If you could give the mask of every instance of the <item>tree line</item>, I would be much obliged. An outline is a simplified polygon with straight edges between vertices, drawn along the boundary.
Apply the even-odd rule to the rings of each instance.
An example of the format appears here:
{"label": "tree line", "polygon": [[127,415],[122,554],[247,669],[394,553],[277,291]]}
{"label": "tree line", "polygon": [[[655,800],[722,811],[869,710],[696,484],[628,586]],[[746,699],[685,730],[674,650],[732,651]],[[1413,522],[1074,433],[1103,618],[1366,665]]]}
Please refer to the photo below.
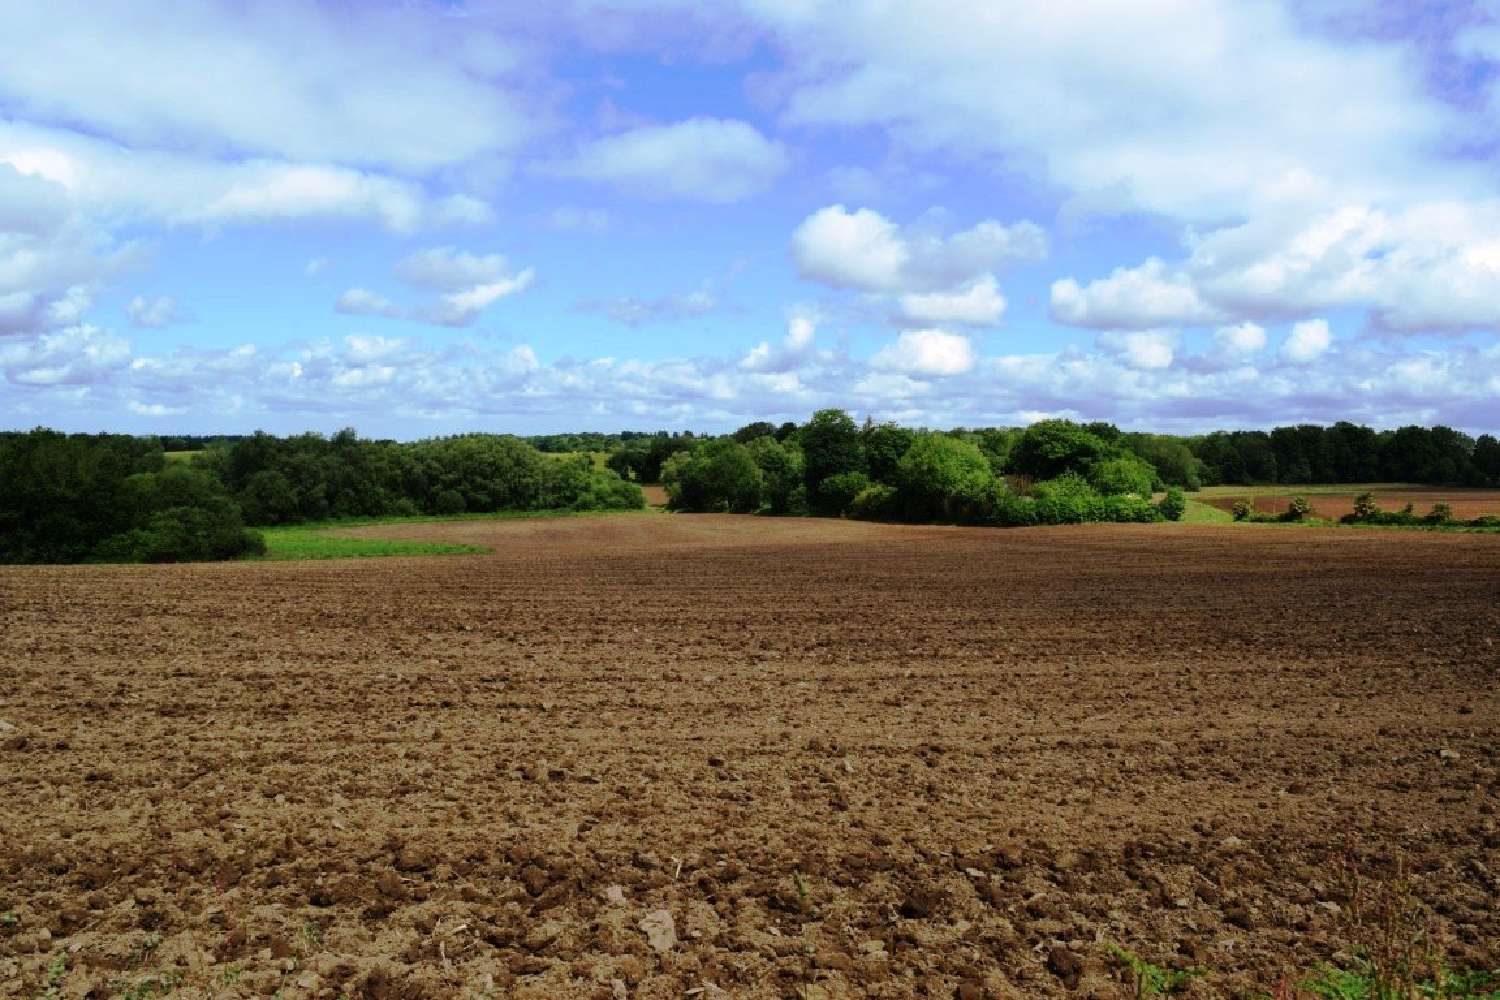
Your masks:
{"label": "tree line", "polygon": [[1146,501],[1156,493],[1218,485],[1396,482],[1436,485],[1500,486],[1500,441],[1490,434],[1472,437],[1447,427],[1406,427],[1382,432],[1350,423],[1277,427],[1269,431],[1223,431],[1194,436],[1125,432],[1112,424],[1045,420],[1026,428],[919,430],[867,419],[861,427],[843,410],[820,410],[806,424],[755,422],[722,437],[659,433],[620,441],[607,463],[624,477],[641,482],[662,482],[675,509],[833,515],[984,524],[1057,523],[1084,520],[1138,520],[1179,515],[1180,495],[1152,508]]}
{"label": "tree line", "polygon": [[362,439],[353,431],[280,437],[264,433],[211,441],[188,462],[167,462],[161,439],[105,434],[67,434],[40,428],[27,433],[0,433],[0,563],[159,562],[237,558],[264,552],[264,540],[254,527],[338,518],[554,509],[633,509],[645,506],[641,489],[612,472],[596,469],[586,455],[548,456],[515,436],[472,434],[403,443]]}
{"label": "tree line", "polygon": [[1119,434],[1107,437],[1068,421],[1042,421],[1023,430],[932,432],[867,420],[861,427],[844,410],[819,410],[805,425],[752,424],[729,436],[708,439],[662,438],[627,446],[612,457],[612,466],[631,471],[657,465],[672,508],[680,510],[754,512],[990,525],[1062,524],[1089,521],[1146,521],[1180,517],[1185,504],[1179,489],[1155,505],[1151,497],[1164,482],[1153,465],[1125,446]]}

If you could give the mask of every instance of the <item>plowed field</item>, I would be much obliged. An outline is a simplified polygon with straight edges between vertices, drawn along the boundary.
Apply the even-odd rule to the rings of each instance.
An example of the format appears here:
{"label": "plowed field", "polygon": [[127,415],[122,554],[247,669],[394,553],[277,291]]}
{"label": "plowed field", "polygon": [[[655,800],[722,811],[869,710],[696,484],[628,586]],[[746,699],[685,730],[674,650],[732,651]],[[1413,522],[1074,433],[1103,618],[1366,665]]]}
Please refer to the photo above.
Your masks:
{"label": "plowed field", "polygon": [[[1375,492],[1376,503],[1384,511],[1398,511],[1410,502],[1416,514],[1427,514],[1435,504],[1446,503],[1451,507],[1454,517],[1467,520],[1486,515],[1500,515],[1500,491],[1489,489],[1462,489],[1418,488]],[[1206,502],[1226,511],[1231,511],[1237,500],[1250,499],[1259,512],[1271,514],[1284,512],[1297,492],[1296,487],[1287,487],[1285,493],[1277,494],[1258,492],[1235,496],[1228,487],[1214,488],[1214,496],[1202,498]],[[1305,494],[1317,517],[1334,520],[1353,512],[1358,491],[1340,492],[1320,492]]]}
{"label": "plowed field", "polygon": [[117,996],[154,978],[186,996],[387,997],[757,997],[1132,995],[1103,945],[1114,942],[1164,965],[1207,967],[1195,996],[1267,993],[1282,973],[1349,958],[1352,902],[1340,864],[1362,872],[1368,886],[1408,872],[1422,923],[1458,966],[1500,968],[1500,538],[1423,533],[1116,525],[1003,531],[651,514],[358,529],[491,545],[493,555],[272,564],[0,568],[0,952],[0,996],[36,996],[53,980],[63,996]]}

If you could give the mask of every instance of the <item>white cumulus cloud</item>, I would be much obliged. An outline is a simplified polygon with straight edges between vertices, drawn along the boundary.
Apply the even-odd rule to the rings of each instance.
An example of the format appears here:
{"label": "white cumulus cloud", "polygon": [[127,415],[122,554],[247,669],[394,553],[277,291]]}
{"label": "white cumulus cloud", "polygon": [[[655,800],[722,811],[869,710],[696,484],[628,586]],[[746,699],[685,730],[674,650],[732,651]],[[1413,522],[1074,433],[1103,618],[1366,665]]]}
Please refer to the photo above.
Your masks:
{"label": "white cumulus cloud", "polygon": [[1006,302],[993,275],[986,275],[954,291],[909,293],[902,295],[899,300],[900,312],[905,319],[917,323],[958,323],[970,325],[992,325],[998,323],[1006,307]]}
{"label": "white cumulus cloud", "polygon": [[1281,357],[1292,364],[1301,365],[1307,364],[1323,356],[1332,345],[1332,335],[1328,324],[1325,320],[1317,319],[1296,323],[1281,348]]}
{"label": "white cumulus cloud", "polygon": [[936,329],[901,332],[896,342],[881,349],[871,360],[872,367],[911,375],[942,376],[959,375],[972,369],[976,365],[977,357],[972,341],[966,336]]}

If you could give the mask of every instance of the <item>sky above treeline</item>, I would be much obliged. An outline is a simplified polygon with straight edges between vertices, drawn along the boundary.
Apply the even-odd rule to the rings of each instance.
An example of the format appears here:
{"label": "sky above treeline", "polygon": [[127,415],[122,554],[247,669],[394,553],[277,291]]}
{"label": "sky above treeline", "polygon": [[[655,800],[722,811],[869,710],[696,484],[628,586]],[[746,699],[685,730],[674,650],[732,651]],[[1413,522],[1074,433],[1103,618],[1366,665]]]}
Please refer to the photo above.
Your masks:
{"label": "sky above treeline", "polygon": [[1324,0],[1058,0],[551,0],[547,3],[182,0],[18,0],[0,5],[0,426],[171,433],[330,430],[409,438],[471,430],[729,429],[753,420],[800,420],[821,406],[928,426],[1014,425],[1054,415],[1173,432],[1347,419],[1387,428],[1408,422],[1500,431],[1500,3]]}

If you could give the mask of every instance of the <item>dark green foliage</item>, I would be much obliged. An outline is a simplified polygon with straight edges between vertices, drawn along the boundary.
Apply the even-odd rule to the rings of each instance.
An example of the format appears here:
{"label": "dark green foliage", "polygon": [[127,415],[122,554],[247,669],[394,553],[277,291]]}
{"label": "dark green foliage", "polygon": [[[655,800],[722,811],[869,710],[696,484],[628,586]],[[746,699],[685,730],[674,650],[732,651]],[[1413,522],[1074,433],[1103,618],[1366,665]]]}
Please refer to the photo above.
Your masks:
{"label": "dark green foliage", "polygon": [[806,493],[804,483],[803,457],[800,449],[794,442],[780,443],[773,435],[754,438],[747,447],[750,455],[762,472],[764,488],[764,501],[767,513],[778,515],[806,513]]}
{"label": "dark green foliage", "polygon": [[1232,516],[1234,521],[1244,521],[1252,519],[1255,515],[1255,508],[1253,502],[1246,500],[1236,500],[1232,506]]}
{"label": "dark green foliage", "polygon": [[761,507],[764,490],[764,476],[748,448],[729,437],[701,443],[692,451],[675,454],[665,464],[662,471],[662,483],[667,490],[669,507],[675,510],[712,512],[754,512]]}
{"label": "dark green foliage", "polygon": [[987,428],[972,432],[971,437],[989,461],[992,473],[998,477],[1007,470],[1012,451],[1021,438],[1023,431],[1017,429],[1001,428]]}
{"label": "dark green foliage", "polygon": [[67,435],[40,429],[29,433],[0,435],[0,562],[167,561],[233,558],[263,550],[261,536],[245,530],[240,511],[216,476],[181,463],[165,464],[157,442],[117,435]]}
{"label": "dark green foliage", "polygon": [[297,493],[283,472],[273,469],[262,469],[250,475],[240,493],[240,501],[246,522],[255,525],[267,525],[285,523],[298,519],[299,514]]}
{"label": "dark green foliage", "polygon": [[768,436],[775,437],[777,429],[775,425],[765,421],[756,421],[741,427],[732,434],[733,439],[742,444],[748,444],[758,438]]}
{"label": "dark green foliage", "polygon": [[821,513],[836,516],[849,512],[855,498],[871,484],[870,478],[864,472],[852,471],[840,473],[827,477],[820,482],[815,497],[815,506]]}
{"label": "dark green foliage", "polygon": [[361,439],[350,429],[329,437],[310,433],[282,439],[262,432],[213,444],[188,462],[166,462],[156,440],[117,436],[64,435],[42,429],[28,434],[0,434],[0,562],[74,562],[87,560],[166,561],[227,558],[255,553],[261,541],[243,524],[272,525],[333,518],[536,509],[630,509],[645,506],[640,489],[612,473],[595,469],[587,456],[546,457],[518,438],[493,435],[465,435],[406,444]]}
{"label": "dark green foliage", "polygon": [[868,421],[861,432],[862,442],[868,474],[873,481],[893,486],[897,481],[897,466],[917,436],[913,430],[891,423],[876,424]]}
{"label": "dark green foliage", "polygon": [[1185,495],[1182,489],[1176,486],[1170,486],[1162,500],[1158,503],[1157,508],[1161,515],[1168,521],[1180,521],[1187,509],[1187,503]]}
{"label": "dark green foliage", "polygon": [[1476,484],[1486,486],[1500,486],[1500,440],[1490,434],[1483,434],[1476,439],[1472,455]]}
{"label": "dark green foliage", "polygon": [[546,509],[630,509],[645,505],[639,489],[611,472],[597,470],[585,454],[548,457],[519,438],[504,435],[474,434],[429,439],[408,444],[360,439],[351,429],[327,438],[315,433],[279,438],[259,432],[222,448],[211,448],[200,457],[197,464],[220,475],[253,524],[271,525],[336,518]]}
{"label": "dark green foliage", "polygon": [[662,432],[654,435],[633,438],[624,442],[619,449],[610,454],[606,461],[607,467],[623,478],[646,484],[660,482],[663,463],[674,454],[692,449],[698,440],[691,434],[673,435]]}
{"label": "dark green foliage", "polygon": [[1202,473],[1203,463],[1194,455],[1186,439],[1156,434],[1129,434],[1124,436],[1123,443],[1131,452],[1152,465],[1159,480],[1165,485],[1181,487],[1186,490],[1195,491],[1203,486]]}
{"label": "dark green foliage", "polygon": [[1081,426],[1066,420],[1044,420],[1030,425],[1022,434],[1009,456],[1008,471],[1034,477],[1039,480],[1051,479],[1068,472],[1084,472],[1095,462],[1105,457],[1111,451],[1105,441]]}
{"label": "dark green foliage", "polygon": [[0,434],[0,563],[84,561],[102,540],[133,527],[132,513],[125,503],[125,481],[134,474],[160,471],[166,463],[157,443],[122,435],[67,435],[42,428],[29,433]]}
{"label": "dark green foliage", "polygon": [[[842,512],[843,507],[830,508],[826,505],[837,499],[819,488],[825,479],[845,473],[867,473],[861,433],[854,421],[844,410],[826,409],[815,413],[807,424],[798,431],[798,439],[804,455],[804,475],[810,499],[817,511],[837,514]],[[853,499],[852,493],[842,497],[845,503]]]}
{"label": "dark green foliage", "polygon": [[1383,432],[1341,421],[1328,428],[1312,425],[1281,426],[1268,433],[1259,431],[1218,432],[1188,441],[1201,464],[1204,484],[1349,483],[1369,482],[1377,479],[1434,485],[1500,486],[1500,443],[1487,434],[1476,440],[1449,427],[1410,426]]}

